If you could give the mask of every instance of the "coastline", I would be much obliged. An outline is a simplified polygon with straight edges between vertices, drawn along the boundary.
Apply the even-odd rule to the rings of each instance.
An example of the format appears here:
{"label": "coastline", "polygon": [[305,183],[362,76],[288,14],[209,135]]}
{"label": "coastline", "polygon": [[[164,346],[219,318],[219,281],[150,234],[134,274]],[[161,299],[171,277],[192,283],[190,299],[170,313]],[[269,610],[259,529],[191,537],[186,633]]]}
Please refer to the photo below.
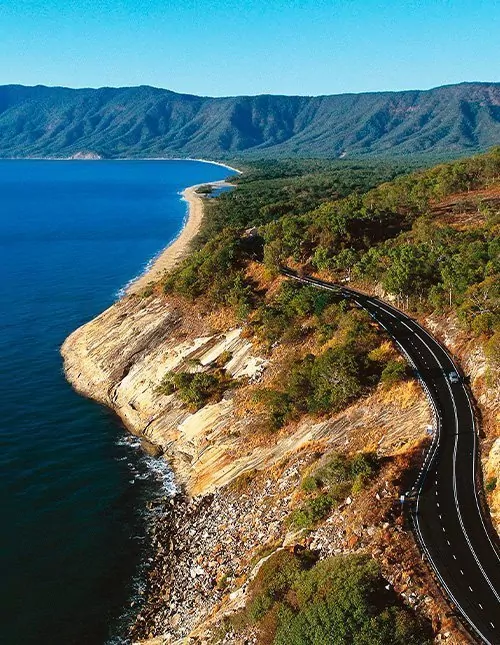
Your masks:
{"label": "coastline", "polygon": [[215,165],[226,168],[238,174],[242,174],[241,170],[235,167],[231,166],[224,162],[201,158],[183,157],[130,157],[108,158],[102,157],[98,156],[86,156],[54,157],[0,157],[0,161],[87,161],[121,162],[138,161],[191,161]]}
{"label": "coastline", "polygon": [[165,273],[173,268],[188,254],[191,243],[200,230],[204,214],[204,198],[195,191],[202,185],[209,185],[214,189],[233,186],[225,180],[204,183],[188,187],[181,193],[183,201],[187,203],[188,209],[182,228],[178,236],[171,241],[147,266],[145,272],[134,279],[124,288],[124,295],[135,294],[147,288],[149,284],[160,279]]}

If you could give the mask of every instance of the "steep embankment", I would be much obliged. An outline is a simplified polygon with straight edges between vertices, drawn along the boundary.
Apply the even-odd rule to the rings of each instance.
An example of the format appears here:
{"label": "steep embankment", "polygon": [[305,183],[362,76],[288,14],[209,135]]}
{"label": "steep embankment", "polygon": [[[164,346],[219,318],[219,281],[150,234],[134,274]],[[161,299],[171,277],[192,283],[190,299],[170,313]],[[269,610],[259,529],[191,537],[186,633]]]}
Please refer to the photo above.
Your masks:
{"label": "steep embankment", "polygon": [[500,85],[493,83],[463,83],[425,91],[383,92],[312,97],[288,96],[266,96],[214,98],[180,94],[152,87],[82,89],[12,86],[0,86],[0,157],[85,157],[98,155],[104,157],[196,157],[225,158],[239,156],[267,156],[338,157],[362,155],[409,155],[432,154],[448,157],[486,149],[500,141]]}
{"label": "steep embankment", "polygon": [[[312,441],[326,440],[339,446],[348,444],[350,448],[378,449],[386,455],[423,438],[429,412],[422,396],[411,405],[404,401],[384,401],[383,407],[365,400],[340,415],[313,423],[307,420],[300,422],[284,434],[270,437],[264,444],[245,432],[255,419],[255,411],[246,406],[254,382],[273,378],[273,364],[279,360],[279,348],[269,357],[259,357],[249,340],[243,337],[241,327],[225,327],[200,312],[170,298],[154,295],[147,298],[131,296],[125,298],[70,335],[62,347],[66,376],[78,392],[112,408],[130,430],[160,448],[172,463],[178,479],[193,494],[206,493],[229,482],[245,470],[268,467]],[[163,394],[158,389],[167,371],[189,369],[196,363],[201,371],[221,360],[225,369],[233,377],[242,381],[241,387],[226,394],[220,402],[207,405],[191,413],[174,394]],[[349,439],[349,432],[363,428],[363,435]]]}
{"label": "steep embankment", "polygon": [[[254,433],[256,411],[249,403],[256,380],[264,386],[275,378],[282,351],[278,344],[265,359],[230,321],[201,314],[200,310],[174,298],[154,295],[144,298],[129,295],[72,334],[62,347],[67,378],[79,392],[110,407],[121,417],[129,429],[161,449],[173,465],[178,481],[196,498],[166,508],[171,520],[160,522],[155,530],[156,556],[151,570],[147,601],[132,632],[136,638],[166,634],[175,639],[191,633],[201,640],[218,629],[225,615],[244,605],[247,583],[255,573],[258,562],[277,549],[293,545],[311,547],[324,557],[341,553],[369,552],[381,563],[384,574],[407,603],[433,619],[437,631],[447,629],[440,621],[443,605],[439,592],[434,588],[396,509],[400,487],[405,486],[402,474],[420,454],[430,416],[427,403],[417,383],[410,381],[390,390],[380,389],[339,413],[318,419],[306,417],[276,433],[260,436]],[[335,451],[354,453],[359,450],[371,450],[387,461],[370,487],[349,497],[329,518],[311,531],[290,528],[289,516],[304,497],[299,485],[307,469],[316,468]],[[226,370],[242,384],[218,402],[191,413],[174,394],[164,395],[158,388],[167,370],[204,369],[222,362]]]}

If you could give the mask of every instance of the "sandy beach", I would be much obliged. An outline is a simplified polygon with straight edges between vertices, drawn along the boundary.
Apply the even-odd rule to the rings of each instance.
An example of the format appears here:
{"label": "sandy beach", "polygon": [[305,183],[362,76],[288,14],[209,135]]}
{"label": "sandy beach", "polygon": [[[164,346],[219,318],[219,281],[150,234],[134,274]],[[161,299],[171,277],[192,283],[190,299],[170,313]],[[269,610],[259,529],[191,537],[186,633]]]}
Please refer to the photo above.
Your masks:
{"label": "sandy beach", "polygon": [[180,262],[188,253],[190,244],[199,231],[204,213],[204,198],[195,191],[202,185],[209,185],[214,189],[233,185],[224,180],[214,182],[209,182],[192,186],[185,189],[182,194],[183,199],[188,203],[188,213],[187,220],[178,237],[173,240],[156,258],[146,272],[133,281],[126,290],[126,295],[140,292],[152,282],[159,280],[165,272],[170,270]]}

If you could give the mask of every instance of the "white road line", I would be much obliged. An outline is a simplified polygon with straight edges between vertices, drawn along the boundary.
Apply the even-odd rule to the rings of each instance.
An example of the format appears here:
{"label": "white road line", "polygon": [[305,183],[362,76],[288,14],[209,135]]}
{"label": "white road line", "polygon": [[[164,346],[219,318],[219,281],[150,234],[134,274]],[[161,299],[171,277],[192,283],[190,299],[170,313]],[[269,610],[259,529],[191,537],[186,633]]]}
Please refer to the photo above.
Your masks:
{"label": "white road line", "polygon": [[[457,601],[446,583],[442,577],[427,548],[420,529],[418,510],[423,483],[421,482],[417,494],[417,503],[415,516],[413,518],[417,532],[422,546],[437,575],[450,597],[457,607],[459,607],[466,619],[487,644],[491,645],[487,638],[482,634],[478,627],[474,624],[465,611]],[[458,417],[452,390],[448,381],[446,380],[454,408],[455,414],[457,432],[455,436],[454,464],[454,477],[453,482],[456,508],[462,531],[477,564],[486,580],[498,599],[498,595],[492,586],[477,557],[464,526],[458,503],[456,488],[456,451],[458,443]],[[473,487],[480,518],[489,541],[498,559],[499,556],[486,529],[480,508],[475,485],[475,458],[473,464]],[[436,441],[431,444],[431,447],[426,459],[431,455],[432,457],[428,463],[432,463],[439,444],[439,424],[435,434]],[[444,371],[444,368],[434,352],[423,339],[413,330],[405,324],[427,348],[433,356],[440,368]],[[432,396],[430,396],[429,389],[426,383],[420,379],[424,388],[429,394],[430,400],[437,418],[441,420],[437,412],[436,404]],[[419,374],[414,363],[401,343],[394,339],[411,364]],[[296,277],[298,276],[288,275],[302,282],[307,282],[325,288],[325,286],[312,279],[306,280]],[[392,305],[384,304],[377,307],[395,319],[398,317],[386,309]],[[474,416],[469,395],[466,389],[464,388],[469,404],[470,411],[474,427]],[[416,327],[423,332],[435,343],[435,339],[423,328],[419,325],[415,323]],[[449,356],[445,349],[439,346],[440,350],[443,351],[454,367],[454,362]],[[476,441],[474,441],[474,456],[477,449]],[[400,317],[406,315],[395,309]],[[366,301],[373,306],[375,303],[370,300]],[[493,623],[489,622],[491,626],[494,627]],[[351,292],[352,295],[357,292]],[[363,307],[359,302],[359,306]]]}
{"label": "white road line", "polygon": [[[459,505],[457,488],[456,465],[459,435],[458,430],[459,426],[457,409],[452,390],[449,381],[445,379],[446,384],[448,388],[454,411],[456,434],[453,455],[453,486],[456,510],[461,528],[470,550],[487,583],[493,592],[498,601],[500,602],[500,596],[491,582],[480,562],[478,557],[472,545],[469,537],[464,525]],[[443,366],[432,349],[421,337],[415,334],[418,339],[424,344],[433,356],[440,368],[444,371]],[[475,482],[473,482],[474,486],[475,491]]]}
{"label": "white road line", "polygon": [[[472,404],[468,390],[462,383],[462,387],[467,398],[472,422],[474,437],[473,447],[474,445],[472,480],[474,493],[479,517],[488,540],[498,560],[500,560],[500,556],[496,547],[491,538],[487,529],[481,512],[481,508],[477,493],[475,482],[476,459],[477,451],[477,433],[475,429],[475,419]],[[424,327],[417,325],[418,329],[434,342],[436,342],[432,336]],[[456,365],[446,349],[440,345],[440,349],[443,351],[456,370]],[[385,304],[385,306],[391,306]]]}
{"label": "white road line", "polygon": [[433,567],[436,574],[451,600],[461,611],[465,618],[476,632],[484,641],[488,645],[495,645],[487,639],[481,631],[472,621],[464,609],[463,609],[442,577],[426,545],[421,532],[419,521],[418,511],[419,497],[417,499],[417,512],[414,518],[415,528],[423,550],[429,561]]}

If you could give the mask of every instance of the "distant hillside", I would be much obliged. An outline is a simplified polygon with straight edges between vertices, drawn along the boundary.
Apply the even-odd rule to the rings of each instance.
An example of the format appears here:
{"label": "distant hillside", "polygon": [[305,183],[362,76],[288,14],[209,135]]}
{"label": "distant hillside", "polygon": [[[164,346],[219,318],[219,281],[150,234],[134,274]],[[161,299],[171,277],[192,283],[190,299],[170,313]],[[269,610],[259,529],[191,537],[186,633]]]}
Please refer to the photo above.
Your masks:
{"label": "distant hillside", "polygon": [[334,157],[372,155],[422,155],[452,156],[484,150],[500,142],[500,83],[466,83],[422,91],[388,92],[311,97],[265,95],[250,97],[211,98],[180,94],[150,87],[83,89],[12,86],[0,86],[0,157],[50,157],[92,154],[110,158],[151,156],[228,158],[273,156]]}

